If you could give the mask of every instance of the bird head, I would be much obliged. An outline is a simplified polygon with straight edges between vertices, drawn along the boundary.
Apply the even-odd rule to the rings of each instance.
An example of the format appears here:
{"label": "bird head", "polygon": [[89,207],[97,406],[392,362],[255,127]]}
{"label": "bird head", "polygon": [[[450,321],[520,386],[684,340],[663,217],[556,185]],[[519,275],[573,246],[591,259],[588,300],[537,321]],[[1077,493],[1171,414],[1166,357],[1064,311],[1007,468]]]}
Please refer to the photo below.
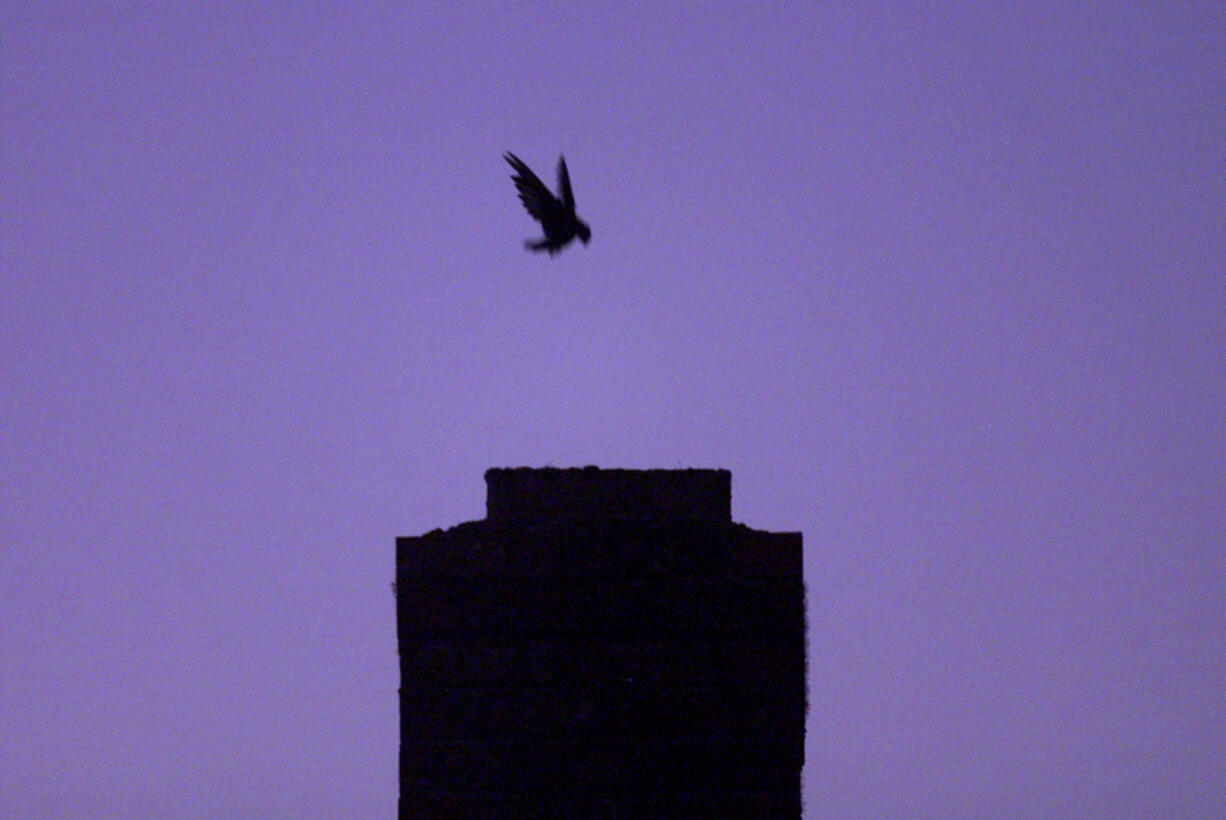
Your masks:
{"label": "bird head", "polygon": [[585,246],[589,243],[591,236],[591,231],[589,226],[585,223],[579,220],[575,231]]}

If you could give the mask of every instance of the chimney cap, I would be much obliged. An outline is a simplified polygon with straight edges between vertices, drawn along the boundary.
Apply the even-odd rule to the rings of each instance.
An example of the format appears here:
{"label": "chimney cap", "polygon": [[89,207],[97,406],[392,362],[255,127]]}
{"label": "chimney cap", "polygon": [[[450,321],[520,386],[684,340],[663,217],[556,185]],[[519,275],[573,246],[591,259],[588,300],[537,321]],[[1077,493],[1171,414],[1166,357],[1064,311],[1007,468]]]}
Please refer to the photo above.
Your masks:
{"label": "chimney cap", "polygon": [[590,466],[581,468],[491,468],[484,473],[487,485],[487,519],[493,521],[511,521],[546,518],[562,518],[582,520],[603,519],[634,521],[667,519],[695,523],[729,523],[731,519],[730,498],[731,472],[723,469],[634,470],[628,469],[605,469]]}

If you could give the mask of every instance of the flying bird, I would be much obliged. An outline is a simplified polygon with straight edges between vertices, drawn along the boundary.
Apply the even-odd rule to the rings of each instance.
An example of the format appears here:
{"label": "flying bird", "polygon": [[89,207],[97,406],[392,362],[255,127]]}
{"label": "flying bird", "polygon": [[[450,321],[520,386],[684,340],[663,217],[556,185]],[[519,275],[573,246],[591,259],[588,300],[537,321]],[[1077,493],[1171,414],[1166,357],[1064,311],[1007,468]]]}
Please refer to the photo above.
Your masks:
{"label": "flying bird", "polygon": [[530,215],[542,224],[544,237],[538,240],[525,240],[525,248],[534,251],[547,250],[551,257],[577,236],[585,245],[590,241],[591,231],[588,225],[576,216],[575,202],[564,157],[560,157],[557,172],[560,198],[555,196],[526,164],[510,151],[504,153],[504,158],[516,172],[512,177],[523,205]]}

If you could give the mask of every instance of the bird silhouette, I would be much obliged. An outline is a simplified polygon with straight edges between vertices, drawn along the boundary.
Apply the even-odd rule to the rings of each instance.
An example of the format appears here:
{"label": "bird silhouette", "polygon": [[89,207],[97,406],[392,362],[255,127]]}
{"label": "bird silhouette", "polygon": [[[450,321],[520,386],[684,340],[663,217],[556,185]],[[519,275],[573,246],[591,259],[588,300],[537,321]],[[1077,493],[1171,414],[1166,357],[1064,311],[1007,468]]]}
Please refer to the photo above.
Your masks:
{"label": "bird silhouette", "polygon": [[591,234],[590,227],[576,216],[575,202],[564,157],[560,157],[557,171],[560,198],[555,196],[526,164],[514,154],[508,151],[503,156],[516,172],[512,177],[523,205],[530,215],[541,223],[545,236],[538,240],[525,240],[525,247],[532,251],[546,250],[552,257],[577,236],[585,245],[589,242]]}

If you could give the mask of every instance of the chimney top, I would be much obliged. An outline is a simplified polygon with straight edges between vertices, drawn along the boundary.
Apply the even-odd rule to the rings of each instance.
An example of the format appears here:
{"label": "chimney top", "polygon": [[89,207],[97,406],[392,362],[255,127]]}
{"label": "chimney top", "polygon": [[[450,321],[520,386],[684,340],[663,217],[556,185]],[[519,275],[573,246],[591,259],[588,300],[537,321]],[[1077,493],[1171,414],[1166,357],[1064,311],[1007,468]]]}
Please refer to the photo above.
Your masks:
{"label": "chimney top", "polygon": [[731,521],[730,498],[731,472],[719,469],[642,470],[585,468],[521,468],[492,468],[485,473],[487,485],[487,519],[491,521],[510,521],[545,518],[563,518],[580,520],[609,519],[632,521],[667,519],[696,523],[727,523]]}

